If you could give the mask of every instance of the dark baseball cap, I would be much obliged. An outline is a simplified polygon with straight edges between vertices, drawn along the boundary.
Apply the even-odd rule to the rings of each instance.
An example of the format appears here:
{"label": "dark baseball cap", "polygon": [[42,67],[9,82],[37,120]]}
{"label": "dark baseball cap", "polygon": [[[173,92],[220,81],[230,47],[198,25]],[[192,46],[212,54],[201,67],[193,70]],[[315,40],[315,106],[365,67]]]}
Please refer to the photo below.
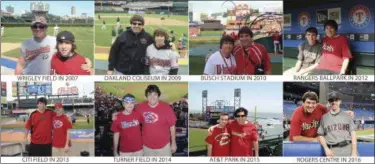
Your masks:
{"label": "dark baseball cap", "polygon": [[335,101],[340,100],[340,99],[337,93],[332,93],[328,94],[328,101],[331,102]]}
{"label": "dark baseball cap", "polygon": [[75,42],[75,38],[73,34],[69,31],[63,31],[57,34],[59,35],[56,36],[56,40],[57,42],[62,41],[66,41]]}
{"label": "dark baseball cap", "polygon": [[32,21],[31,25],[33,25],[37,23],[41,23],[42,24],[47,25],[47,19],[43,16],[38,16],[34,17],[34,19]]}

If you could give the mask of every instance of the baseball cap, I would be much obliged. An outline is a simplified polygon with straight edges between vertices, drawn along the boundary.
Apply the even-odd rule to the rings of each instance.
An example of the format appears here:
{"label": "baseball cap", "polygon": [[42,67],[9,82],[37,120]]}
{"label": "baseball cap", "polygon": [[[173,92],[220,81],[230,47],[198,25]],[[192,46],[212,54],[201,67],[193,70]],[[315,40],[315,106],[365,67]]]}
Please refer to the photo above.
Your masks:
{"label": "baseball cap", "polygon": [[55,108],[62,108],[63,107],[62,103],[56,103],[55,106]]}
{"label": "baseball cap", "polygon": [[42,24],[47,25],[47,19],[43,16],[36,16],[33,20],[31,24],[33,25],[37,23],[41,23]]}
{"label": "baseball cap", "polygon": [[135,98],[134,95],[130,94],[126,94],[123,98],[123,102],[135,102]]}
{"label": "baseball cap", "polygon": [[75,38],[73,34],[69,31],[63,31],[57,34],[59,35],[56,36],[56,40],[57,42],[62,41],[66,41],[75,42]]}
{"label": "baseball cap", "polygon": [[335,101],[340,99],[337,93],[331,93],[329,94],[328,95],[328,101],[331,102]]}

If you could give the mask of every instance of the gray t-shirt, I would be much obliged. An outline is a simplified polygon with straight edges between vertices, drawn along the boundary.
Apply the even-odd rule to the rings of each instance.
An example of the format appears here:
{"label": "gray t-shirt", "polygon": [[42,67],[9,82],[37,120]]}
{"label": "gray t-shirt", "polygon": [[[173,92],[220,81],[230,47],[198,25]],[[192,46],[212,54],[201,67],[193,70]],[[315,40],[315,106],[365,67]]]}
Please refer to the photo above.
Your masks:
{"label": "gray t-shirt", "polygon": [[350,116],[346,113],[342,111],[340,111],[340,112],[336,114],[331,114],[333,113],[329,112],[322,116],[318,130],[318,135],[324,136],[326,140],[327,144],[336,144],[343,141],[351,141],[351,136],[350,132],[354,131],[356,128],[354,122]]}
{"label": "gray t-shirt", "polygon": [[25,62],[24,69],[23,67],[22,74],[25,75],[49,75],[50,73],[51,61],[53,55],[56,51],[55,47],[56,45],[56,38],[51,36],[47,36],[41,41],[37,41],[33,38],[24,41],[21,45],[21,56],[24,58]]}
{"label": "gray t-shirt", "polygon": [[299,48],[298,60],[303,62],[302,63],[301,69],[303,69],[307,68],[312,65],[319,62],[319,59],[321,55],[322,45],[321,43],[316,43],[316,44],[312,46],[306,41],[302,43],[301,43],[298,48]]}

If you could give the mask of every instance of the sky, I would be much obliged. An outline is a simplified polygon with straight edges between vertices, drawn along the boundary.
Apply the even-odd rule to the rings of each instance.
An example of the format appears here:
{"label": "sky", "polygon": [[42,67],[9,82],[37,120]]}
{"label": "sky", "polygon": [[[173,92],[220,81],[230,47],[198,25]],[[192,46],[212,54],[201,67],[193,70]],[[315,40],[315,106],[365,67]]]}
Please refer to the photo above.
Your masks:
{"label": "sky", "polygon": [[202,91],[207,89],[208,93],[208,105],[210,105],[216,100],[226,100],[230,101],[232,107],[234,103],[234,88],[241,88],[241,106],[252,112],[257,105],[257,112],[272,113],[282,113],[283,109],[283,87],[281,82],[260,82],[262,83],[254,82],[238,82],[234,83],[228,82],[189,82],[189,110],[193,113],[201,113],[202,107]]}
{"label": "sky", "polygon": [[[49,13],[55,15],[62,16],[67,15],[71,16],[71,7],[74,6],[76,7],[76,15],[79,16],[83,13],[87,13],[87,15],[93,17],[94,13],[94,1],[42,1],[42,3],[48,3],[50,6]],[[30,3],[33,2],[40,2],[38,1],[1,1],[1,10],[6,11],[6,7],[10,5],[15,8],[14,9],[14,13],[21,14],[25,9],[29,11],[30,11]]]}
{"label": "sky", "polygon": [[[86,97],[92,97],[93,99],[94,94],[89,94],[94,91],[94,83],[90,82],[69,82],[70,86],[69,84],[70,87],[75,86],[77,87],[79,91],[79,95],[77,96],[81,97],[84,95],[88,96]],[[52,85],[52,93],[53,95],[57,95],[58,91],[58,88],[62,87],[66,87],[66,82],[63,82],[59,81],[57,82],[53,82]],[[7,101],[12,101],[17,98],[16,97],[12,97],[12,84],[11,82],[7,82]]]}
{"label": "sky", "polygon": [[[223,12],[228,10],[226,9],[233,9],[234,7],[233,3],[229,1],[190,1],[189,4],[189,10],[193,12],[201,12],[210,14],[218,12]],[[266,9],[273,9],[282,8],[283,4],[282,1],[234,1],[235,4],[247,4],[251,8],[257,8],[262,12]]]}

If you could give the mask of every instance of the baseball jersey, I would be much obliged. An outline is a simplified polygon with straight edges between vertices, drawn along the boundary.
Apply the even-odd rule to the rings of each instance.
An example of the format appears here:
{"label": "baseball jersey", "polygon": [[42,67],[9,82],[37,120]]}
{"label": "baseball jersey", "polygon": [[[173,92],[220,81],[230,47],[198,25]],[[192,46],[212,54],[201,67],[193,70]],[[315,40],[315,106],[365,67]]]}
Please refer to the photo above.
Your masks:
{"label": "baseball jersey", "polygon": [[[269,55],[267,51],[263,45],[261,44],[255,43],[251,43],[251,45],[245,49],[248,55],[247,58],[242,47],[240,44],[236,44],[233,50],[236,61],[237,67],[237,71],[236,69],[237,74],[244,75],[251,75],[255,74],[255,71],[256,65],[263,65],[264,72],[265,72],[271,69],[271,63]],[[255,65],[253,63],[254,61]]]}
{"label": "baseball jersey", "polygon": [[78,54],[77,53],[70,57],[66,59],[62,59],[61,56],[62,55],[58,52],[57,52],[53,55],[51,63],[51,70],[50,74],[53,75],[57,74],[60,75],[90,75],[90,72],[88,72],[82,69],[81,66],[84,64],[86,64],[86,62],[85,58]]}
{"label": "baseball jersey", "polygon": [[340,36],[330,37],[326,37],[323,39],[322,54],[319,64],[316,69],[327,70],[328,70],[339,73],[341,70],[342,64],[344,59],[348,58],[352,58],[352,56],[349,47],[348,41],[346,37],[342,36],[338,35]]}
{"label": "baseball jersey", "polygon": [[144,146],[153,149],[160,149],[167,145],[170,141],[171,136],[170,133],[170,127],[175,126],[176,121],[176,117],[172,108],[167,103],[163,102],[159,102],[157,106],[153,108],[149,106],[148,102],[144,102],[137,105],[136,110],[141,116],[140,120],[142,124],[142,135]]}
{"label": "baseball jersey", "polygon": [[154,44],[152,44],[147,47],[146,54],[149,60],[150,70],[150,74],[153,75],[168,75],[171,68],[177,68],[178,66],[177,59],[178,61],[178,54],[170,49],[157,49]]}
{"label": "baseball jersey", "polygon": [[56,45],[56,38],[51,36],[46,36],[41,42],[37,41],[32,38],[29,39],[24,41],[21,45],[21,56],[24,58],[25,62],[24,69],[23,67],[22,74],[25,75],[49,75],[50,71],[51,61],[53,55],[56,51],[55,47]]}
{"label": "baseball jersey", "polygon": [[25,127],[31,131],[31,142],[35,144],[51,144],[52,142],[52,128],[53,130],[52,122],[52,118],[57,114],[53,111],[47,109],[42,113],[37,110],[33,111],[30,115],[29,119],[28,119]]}
{"label": "baseball jersey", "polygon": [[324,105],[320,104],[319,103],[311,114],[309,114],[305,113],[304,108],[303,106],[298,107],[293,113],[291,120],[290,131],[290,135],[289,137],[290,141],[294,141],[293,137],[296,136],[313,137],[317,137],[317,130],[319,126],[319,123],[322,117],[327,111],[328,110]]}
{"label": "baseball jersey", "polygon": [[206,137],[205,142],[211,145],[212,145],[212,156],[229,156],[230,154],[230,135],[228,130],[226,127],[222,128],[218,127],[216,127],[212,130],[212,134]]}
{"label": "baseball jersey", "polygon": [[324,136],[327,143],[328,144],[336,144],[343,141],[351,141],[351,132],[356,130],[354,122],[350,116],[341,110],[339,113],[333,114],[330,112],[326,113],[322,118],[318,130],[318,135],[323,136]]}
{"label": "baseball jersey", "polygon": [[236,62],[235,58],[231,53],[229,58],[223,57],[220,51],[216,51],[218,52],[213,53],[208,59],[205,65],[204,72],[204,74],[209,75],[224,75],[235,74],[236,68]]}
{"label": "baseball jersey", "polygon": [[[58,148],[64,148],[66,143],[67,137],[67,131],[72,128],[72,123],[71,123],[66,115],[63,115],[59,116],[55,115],[52,120],[53,122],[53,133],[52,146]],[[69,141],[69,145],[70,147],[70,143]]]}
{"label": "baseball jersey", "polygon": [[315,45],[311,45],[306,41],[302,43],[301,43],[298,48],[299,49],[298,60],[302,62],[302,64],[301,69],[305,69],[309,67],[314,64],[319,63],[319,59],[321,55],[322,45],[321,43],[316,43]]}
{"label": "baseball jersey", "polygon": [[[257,129],[255,125],[249,122],[246,124],[241,125],[235,120],[231,121],[228,125],[229,132],[231,133],[231,151],[230,155],[233,156],[253,156],[253,143],[254,141],[258,141],[258,134]],[[240,137],[232,134],[233,132],[240,133],[245,133],[245,137]]]}
{"label": "baseball jersey", "polygon": [[139,119],[140,121],[141,117],[139,113],[133,112],[131,114],[127,115],[123,114],[123,112],[119,112],[114,116],[115,120],[112,123],[111,127],[111,131],[120,133],[119,134],[120,138],[119,140],[120,152],[127,153],[132,152],[136,152],[142,149],[143,145],[140,124]]}

